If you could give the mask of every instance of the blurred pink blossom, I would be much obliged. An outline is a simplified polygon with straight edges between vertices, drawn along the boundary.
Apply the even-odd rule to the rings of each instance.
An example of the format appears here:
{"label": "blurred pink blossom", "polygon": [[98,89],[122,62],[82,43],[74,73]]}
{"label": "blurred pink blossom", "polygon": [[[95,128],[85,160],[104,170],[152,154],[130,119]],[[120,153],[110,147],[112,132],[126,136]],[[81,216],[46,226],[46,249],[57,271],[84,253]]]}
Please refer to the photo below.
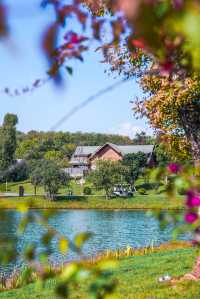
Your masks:
{"label": "blurred pink blossom", "polygon": [[185,215],[185,221],[192,224],[193,223],[198,219],[198,215],[196,213],[192,212],[188,213]]}
{"label": "blurred pink blossom", "polygon": [[167,168],[169,172],[174,173],[175,174],[179,172],[181,168],[179,164],[175,163],[170,163]]}

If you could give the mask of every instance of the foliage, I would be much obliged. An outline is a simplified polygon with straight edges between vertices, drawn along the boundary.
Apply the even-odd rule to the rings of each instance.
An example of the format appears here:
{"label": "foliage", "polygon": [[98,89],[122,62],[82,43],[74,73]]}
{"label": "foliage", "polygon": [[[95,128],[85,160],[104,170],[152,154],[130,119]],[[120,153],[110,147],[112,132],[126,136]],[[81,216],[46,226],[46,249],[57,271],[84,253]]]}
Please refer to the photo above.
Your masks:
{"label": "foliage", "polygon": [[42,160],[33,167],[30,178],[35,188],[35,192],[36,194],[36,189],[38,185],[42,185],[47,193],[47,196],[52,199],[53,199],[55,195],[58,191],[61,186],[66,185],[69,183],[69,177],[67,174],[60,170],[60,169],[54,161],[46,160]]}
{"label": "foliage", "polygon": [[151,136],[149,136],[143,131],[139,133],[136,133],[134,138],[133,141],[134,144],[142,145],[146,145],[150,144],[150,145],[155,143],[155,139]]}
{"label": "foliage", "polygon": [[133,185],[141,172],[142,168],[144,168],[147,164],[147,157],[143,152],[140,152],[136,153],[128,154],[124,156],[122,161],[122,165],[126,166],[126,171],[124,172],[124,176],[127,183]]}
{"label": "foliage", "polygon": [[17,182],[22,181],[28,179],[29,175],[29,168],[27,164],[27,162],[22,160],[22,161],[17,162],[11,167],[7,173],[7,180],[13,182]]}
{"label": "foliage", "polygon": [[12,114],[6,114],[4,117],[3,125],[0,130],[0,169],[3,170],[7,169],[13,164],[15,159],[16,141],[16,125],[18,121],[18,119],[16,115]]}
{"label": "foliage", "polygon": [[86,195],[91,195],[92,193],[92,191],[90,187],[86,186],[85,186],[83,190],[83,194]]}
{"label": "foliage", "polygon": [[146,190],[144,188],[141,188],[137,189],[137,192],[142,195],[143,195],[147,194]]}
{"label": "foliage", "polygon": [[143,116],[145,115],[149,120],[151,125],[156,129],[162,132],[166,141],[171,141],[166,143],[172,147],[175,153],[177,150],[181,158],[186,158],[190,155],[187,153],[191,152],[194,159],[198,161],[199,153],[199,118],[199,105],[198,101],[199,87],[199,79],[198,75],[192,75],[184,80],[185,81],[176,79],[172,81],[168,78],[164,78],[159,75],[147,75],[142,78],[142,84],[144,91],[148,92],[151,95],[149,97],[137,102],[134,109],[138,113]]}
{"label": "foliage", "polygon": [[101,189],[105,190],[106,196],[109,197],[112,195],[113,188],[115,184],[123,183],[123,176],[126,170],[126,167],[121,164],[121,163],[108,160],[99,160],[96,164],[96,168],[91,174],[90,179],[93,183],[94,185],[97,190]]}
{"label": "foliage", "polygon": [[36,196],[37,191],[37,187],[41,185],[42,185],[43,176],[41,170],[42,163],[41,162],[39,163],[34,163],[29,167],[31,167],[30,174],[30,181],[34,187],[34,193]]}
{"label": "foliage", "polygon": [[78,132],[74,133],[66,132],[43,132],[31,131],[26,134],[25,133],[17,132],[17,141],[16,158],[24,158],[29,160],[34,159],[53,159],[66,168],[67,163],[67,159],[70,159],[75,150],[76,146],[82,146],[87,145],[96,146],[103,145],[108,142],[116,144],[132,144],[132,140],[128,137],[117,135],[104,134],[94,133],[88,133]]}
{"label": "foliage", "polygon": [[46,160],[53,161],[58,165],[63,168],[68,167],[68,159],[64,156],[64,152],[55,150],[51,150],[47,151],[44,155],[44,159]]}
{"label": "foliage", "polygon": [[[99,42],[106,61],[113,63],[113,58],[108,56],[110,48],[112,53],[123,44],[125,51],[125,55],[117,53],[117,67],[130,62],[131,74],[139,74],[142,78],[141,83],[147,96],[143,100],[138,102],[136,109],[142,116],[146,116],[153,127],[172,137],[178,136],[186,149],[190,147],[193,159],[199,162],[200,158],[200,110],[199,101],[200,37],[199,33],[200,15],[199,1],[182,0],[150,1],[137,0],[99,1],[74,1],[70,4],[57,0],[43,0],[43,6],[52,5],[56,16],[45,31],[42,41],[42,48],[49,62],[48,76],[55,78],[55,82],[60,82],[61,76],[60,69],[64,64],[68,73],[72,75],[72,70],[68,65],[69,59],[77,59],[83,61],[83,53],[88,50],[91,40]],[[199,168],[181,167],[176,164],[170,164],[166,169],[156,170],[156,179],[166,174],[170,176],[168,187],[169,200],[173,200],[176,188],[183,185],[188,191],[186,197],[186,212],[184,218],[187,224],[182,231],[193,231],[195,242],[199,244],[199,215],[198,211],[200,204],[199,187]],[[89,288],[90,294],[95,298],[112,298],[115,287],[115,281],[107,281],[110,276],[110,267],[98,265],[90,270],[78,262],[64,266],[61,273],[57,277],[59,282],[56,286],[57,294],[67,298],[70,284],[76,285],[91,274],[96,278]],[[16,123],[11,121],[6,116],[1,133],[1,168],[6,169],[13,163],[16,144]],[[107,195],[111,193],[111,186],[120,180],[120,176],[124,171],[122,164],[102,163],[93,174],[97,187],[104,187]],[[43,183],[48,193],[52,195],[57,192],[58,183],[62,181],[60,174],[54,162],[47,160],[41,167]],[[40,259],[43,265],[47,260],[50,249],[50,242],[57,233],[48,226],[49,213],[45,212],[40,219],[35,219],[33,215],[27,214],[20,226],[23,231],[29,221],[37,221],[44,224],[47,230],[41,241],[46,247]],[[59,236],[59,248],[66,253],[68,245],[79,252],[84,241],[88,239],[88,234],[82,234],[75,239],[72,245],[65,236]],[[8,34],[8,15],[4,3],[0,2],[0,36],[5,38]],[[7,262],[15,258],[15,249],[6,241],[1,239],[1,244],[7,249],[1,252],[2,261]],[[73,31],[64,25],[70,24],[70,19],[73,14],[78,22],[86,33],[91,32],[91,38]],[[30,262],[36,261],[37,252],[34,244],[30,244],[25,253],[26,260]],[[55,149],[49,148],[52,141],[48,139],[45,145],[41,143],[36,156],[40,159],[44,157],[44,152]],[[179,214],[173,215],[169,214],[165,220],[162,212],[158,219],[175,223],[183,220]],[[55,275],[50,269],[47,262],[40,273],[43,281]],[[42,81],[37,78],[33,84],[33,88],[41,86]],[[87,4],[92,13],[92,17],[85,9],[81,3]],[[60,27],[64,27],[64,39],[59,37]],[[105,30],[110,33],[105,44],[103,38]],[[4,91],[7,95],[12,93],[6,87]],[[177,297],[175,288],[171,297]],[[22,211],[26,211],[27,207],[20,206]],[[25,275],[25,284],[28,280],[29,275]],[[26,92],[30,89],[24,88],[22,92]],[[15,95],[20,94],[16,88]],[[183,292],[181,287],[181,299],[183,296]],[[191,292],[189,298],[194,297]],[[130,293],[126,293],[127,298]]]}
{"label": "foliage", "polygon": [[165,143],[159,143],[161,144],[157,144],[155,148],[156,160],[157,163],[159,167],[163,167],[168,165],[168,163],[172,161],[172,157],[169,155],[169,151],[168,153],[166,149]]}
{"label": "foliage", "polygon": [[163,226],[167,225],[168,222],[176,224],[175,225],[174,237],[178,237],[176,236],[184,232],[191,232],[195,243],[199,246],[199,217],[200,197],[199,193],[200,183],[200,176],[199,178],[200,171],[199,166],[194,167],[194,166],[189,164],[185,165],[181,165],[176,163],[171,163],[165,168],[161,168],[154,171],[153,175],[157,181],[162,180],[164,176],[168,176],[169,179],[166,192],[167,192],[168,200],[173,201],[177,196],[177,192],[185,195],[185,209],[184,214],[180,212],[165,214],[161,212],[157,214]]}

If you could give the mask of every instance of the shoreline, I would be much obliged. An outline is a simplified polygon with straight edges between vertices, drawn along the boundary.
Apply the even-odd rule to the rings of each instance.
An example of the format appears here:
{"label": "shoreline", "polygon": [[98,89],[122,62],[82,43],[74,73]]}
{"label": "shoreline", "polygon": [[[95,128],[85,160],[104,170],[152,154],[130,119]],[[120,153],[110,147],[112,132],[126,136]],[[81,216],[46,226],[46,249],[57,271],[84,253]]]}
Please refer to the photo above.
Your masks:
{"label": "shoreline", "polygon": [[[29,210],[68,210],[87,211],[92,211],[90,210],[97,211],[116,211],[114,212],[123,211],[164,211],[183,211],[186,209],[182,208],[161,208],[151,207],[147,208],[143,207],[127,208],[108,208],[110,207],[104,208],[98,207],[94,208],[94,207],[89,208],[79,207],[38,207],[34,206],[36,207],[28,207]],[[18,207],[0,207],[0,210],[18,210]]]}
{"label": "shoreline", "polygon": [[[111,250],[107,250],[100,252],[93,256],[84,257],[81,261],[84,265],[94,265],[104,260],[110,260],[117,261],[120,270],[120,263],[123,263],[127,261],[133,261],[133,259],[142,259],[143,262],[145,258],[156,257],[160,259],[160,256],[165,255],[171,254],[176,255],[183,250],[190,250],[194,253],[194,248],[189,241],[173,241],[164,243],[155,246],[151,245],[145,247],[137,248],[127,246],[127,248],[121,249]],[[1,290],[0,295],[10,291],[14,292],[18,292],[19,289],[23,289],[24,285],[16,287],[11,283],[21,276],[20,269],[17,270],[19,271],[11,273],[6,277],[5,275],[5,288]],[[78,260],[70,260],[60,264],[56,264],[52,266],[55,272],[59,273],[63,266],[65,266],[72,262],[76,262]],[[28,285],[37,283],[37,279],[34,278]],[[38,271],[41,269],[38,267]]]}
{"label": "shoreline", "polygon": [[0,210],[15,210],[20,208],[20,205],[24,206],[30,209],[36,209],[63,210],[83,210],[87,211],[91,210],[102,211],[167,211],[175,211],[180,212],[185,210],[184,203],[184,198],[165,199],[165,197],[157,195],[150,194],[145,196],[139,195],[132,198],[113,198],[109,200],[105,198],[92,196],[90,197],[73,197],[75,198],[59,197],[54,200],[49,200],[45,198],[40,196],[14,197],[0,197]]}

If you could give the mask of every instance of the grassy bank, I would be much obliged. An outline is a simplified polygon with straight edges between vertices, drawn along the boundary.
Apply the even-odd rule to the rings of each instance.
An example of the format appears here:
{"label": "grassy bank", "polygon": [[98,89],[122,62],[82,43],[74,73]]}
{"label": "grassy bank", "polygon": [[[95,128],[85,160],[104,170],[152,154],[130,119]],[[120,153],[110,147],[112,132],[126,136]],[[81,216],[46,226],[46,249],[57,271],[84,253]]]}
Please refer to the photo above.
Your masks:
{"label": "grassy bank", "polygon": [[[133,256],[120,259],[118,267],[113,274],[113,276],[118,282],[118,287],[117,292],[120,299],[126,298],[127,299],[148,299],[152,298],[159,299],[200,299],[200,282],[193,282],[189,281],[179,282],[174,285],[168,282],[162,283],[158,282],[158,278],[163,275],[168,274],[173,277],[181,276],[190,271],[194,263],[195,253],[194,249],[190,248],[178,248],[172,249],[169,245],[169,247],[157,252],[144,255]],[[0,298],[9,299],[9,298],[16,299],[20,298],[27,299],[41,299],[45,298],[58,299],[54,293],[55,280],[49,280],[45,285],[44,289],[39,289],[37,284],[31,284],[23,288],[16,290],[8,291],[0,293]],[[73,299],[87,299],[89,298],[86,292],[87,284],[83,286],[77,285],[72,291],[70,298]]]}
{"label": "grassy bank", "polygon": [[[44,196],[44,189],[38,186],[37,193],[41,195],[35,196],[27,196],[23,198],[15,197],[0,197],[0,209],[3,208],[14,209],[18,207],[20,202],[23,203],[30,203],[32,208],[42,208],[65,209],[179,209],[183,207],[183,197],[177,194],[176,199],[167,200],[165,194],[165,186],[161,185],[158,189],[154,188],[152,184],[144,184],[144,180],[138,179],[136,185],[137,189],[146,187],[146,195],[143,195],[136,192],[132,198],[115,198],[108,200],[105,197],[103,190],[96,191],[92,185],[87,185],[91,188],[92,194],[91,196],[82,196],[83,188],[76,182],[74,180],[70,182],[70,186],[60,189],[56,201],[47,200]],[[7,191],[13,193],[18,194],[19,186],[23,186],[26,194],[34,194],[34,187],[29,181],[15,183],[11,182],[7,184]],[[5,191],[5,184],[1,184],[0,187],[1,192]],[[68,196],[70,189],[74,195],[73,197]]]}
{"label": "grassy bank", "polygon": [[23,204],[29,203],[31,208],[36,208],[69,209],[109,209],[113,210],[120,209],[179,209],[183,207],[183,198],[178,198],[171,200],[166,199],[164,195],[151,194],[145,195],[140,195],[136,194],[133,198],[114,198],[109,200],[102,196],[97,196],[83,197],[79,196],[73,197],[59,196],[57,200],[51,201],[41,196],[36,197],[32,196],[22,198],[16,197],[0,197],[0,209],[15,209],[19,207],[20,203]]}

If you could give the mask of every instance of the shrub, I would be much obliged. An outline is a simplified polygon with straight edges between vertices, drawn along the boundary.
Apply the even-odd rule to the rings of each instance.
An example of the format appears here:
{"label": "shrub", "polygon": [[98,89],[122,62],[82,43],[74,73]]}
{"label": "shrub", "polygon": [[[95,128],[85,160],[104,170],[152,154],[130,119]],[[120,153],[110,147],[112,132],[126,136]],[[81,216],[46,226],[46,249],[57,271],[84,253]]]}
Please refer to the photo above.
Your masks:
{"label": "shrub", "polygon": [[27,179],[29,174],[29,170],[26,162],[25,161],[21,161],[21,162],[15,164],[11,167],[10,168],[7,175],[7,179],[8,181],[17,182],[22,181]]}
{"label": "shrub", "polygon": [[91,195],[92,193],[92,191],[90,187],[86,186],[85,188],[84,186],[83,193],[85,195]]}
{"label": "shrub", "polygon": [[146,195],[147,194],[145,189],[143,188],[141,188],[137,190],[138,193],[142,195]]}
{"label": "shrub", "polygon": [[181,195],[186,195],[187,191],[187,189],[185,188],[179,188],[178,190],[178,194]]}

